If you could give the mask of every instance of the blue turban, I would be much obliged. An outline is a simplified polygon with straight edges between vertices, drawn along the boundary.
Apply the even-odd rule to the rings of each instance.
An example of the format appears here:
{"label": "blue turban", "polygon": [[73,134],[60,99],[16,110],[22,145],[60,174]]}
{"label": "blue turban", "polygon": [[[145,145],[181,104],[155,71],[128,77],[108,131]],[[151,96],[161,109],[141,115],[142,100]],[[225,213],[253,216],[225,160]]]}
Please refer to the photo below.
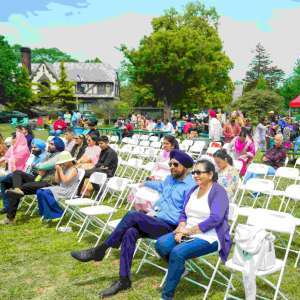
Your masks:
{"label": "blue turban", "polygon": [[176,160],[182,165],[186,168],[191,168],[193,166],[194,162],[192,158],[189,155],[182,151],[177,149],[175,149],[170,152],[170,159],[174,159]]}
{"label": "blue turban", "polygon": [[54,137],[53,140],[52,140],[55,146],[55,147],[58,152],[64,151],[65,147],[65,145],[62,139],[58,137]]}
{"label": "blue turban", "polygon": [[42,140],[37,138],[35,138],[33,139],[31,144],[36,146],[36,147],[42,151],[45,151],[46,147],[46,145],[45,141]]}

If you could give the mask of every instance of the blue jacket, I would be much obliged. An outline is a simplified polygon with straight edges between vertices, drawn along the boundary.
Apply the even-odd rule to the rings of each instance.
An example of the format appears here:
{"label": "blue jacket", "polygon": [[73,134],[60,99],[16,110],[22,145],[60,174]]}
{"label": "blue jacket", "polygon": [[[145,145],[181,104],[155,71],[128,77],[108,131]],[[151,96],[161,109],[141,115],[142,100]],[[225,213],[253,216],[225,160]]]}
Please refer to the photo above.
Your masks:
{"label": "blue jacket", "polygon": [[[228,217],[229,211],[229,202],[227,194],[224,188],[216,182],[213,184],[208,196],[208,203],[210,210],[210,215],[207,219],[202,222],[198,224],[200,230],[204,233],[214,228],[216,231],[221,247],[221,249],[219,253],[222,260],[224,263],[227,259],[230,251],[231,245],[231,241],[229,231]],[[191,195],[198,187],[198,185],[193,187],[191,191],[187,195],[184,203],[184,207],[180,216],[179,222],[186,222],[187,218],[185,211],[185,208],[189,200]]]}
{"label": "blue jacket", "polygon": [[190,173],[182,180],[178,180],[170,175],[166,177],[165,181],[145,181],[144,185],[157,191],[161,194],[160,198],[156,202],[154,206],[155,210],[157,210],[156,217],[160,218],[173,225],[177,225],[181,211],[182,211],[185,197],[188,193],[195,184],[195,182]]}

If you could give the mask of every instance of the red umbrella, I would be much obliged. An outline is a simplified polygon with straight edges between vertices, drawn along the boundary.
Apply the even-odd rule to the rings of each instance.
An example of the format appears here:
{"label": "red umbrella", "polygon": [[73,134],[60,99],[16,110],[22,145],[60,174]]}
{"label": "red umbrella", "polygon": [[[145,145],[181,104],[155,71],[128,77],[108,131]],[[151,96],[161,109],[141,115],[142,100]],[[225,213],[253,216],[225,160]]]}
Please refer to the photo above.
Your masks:
{"label": "red umbrella", "polygon": [[300,108],[300,95],[298,96],[292,100],[289,104],[290,107],[293,108]]}

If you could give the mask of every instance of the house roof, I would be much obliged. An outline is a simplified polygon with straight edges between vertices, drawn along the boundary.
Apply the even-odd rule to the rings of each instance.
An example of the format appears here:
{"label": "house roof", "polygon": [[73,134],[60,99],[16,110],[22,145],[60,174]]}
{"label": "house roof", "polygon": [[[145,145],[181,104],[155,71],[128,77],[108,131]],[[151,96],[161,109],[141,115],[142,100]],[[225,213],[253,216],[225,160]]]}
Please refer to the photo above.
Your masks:
{"label": "house roof", "polygon": [[[81,81],[86,82],[115,82],[117,79],[117,72],[113,67],[108,64],[104,63],[86,63],[81,62],[77,63],[64,63],[68,79],[68,80],[77,82]],[[57,78],[59,78],[60,72],[60,63],[56,63],[52,64],[48,63],[45,63],[50,72]],[[31,66],[33,76],[35,74],[41,64],[34,63]]]}

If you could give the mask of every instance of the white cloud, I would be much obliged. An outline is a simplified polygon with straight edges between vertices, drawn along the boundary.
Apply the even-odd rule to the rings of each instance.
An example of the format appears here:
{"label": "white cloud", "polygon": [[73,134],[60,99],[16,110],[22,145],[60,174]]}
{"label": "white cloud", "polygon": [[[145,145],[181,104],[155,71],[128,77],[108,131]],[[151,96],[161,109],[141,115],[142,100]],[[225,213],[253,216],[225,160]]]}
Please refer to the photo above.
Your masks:
{"label": "white cloud", "polygon": [[228,17],[224,16],[221,18],[219,31],[221,37],[224,42],[224,49],[231,59],[235,64],[234,70],[231,73],[232,78],[235,80],[244,78],[245,74],[254,55],[253,51],[258,42],[261,42],[268,52],[269,52],[274,64],[285,71],[286,75],[291,73],[297,59],[300,58],[300,50],[299,27],[298,22],[300,14],[300,8],[298,9],[287,9],[274,11],[269,23],[272,29],[271,31],[263,31],[258,28],[254,22],[244,22],[236,21]]}
{"label": "white cloud", "polygon": [[104,61],[111,64],[113,67],[118,67],[123,55],[115,48],[125,43],[128,47],[137,47],[140,40],[144,35],[150,34],[151,30],[151,22],[152,16],[148,16],[135,14],[127,14],[115,18],[100,22],[83,25],[76,27],[45,28],[41,30],[43,38],[43,47],[57,47],[62,50],[75,55],[83,59],[99,57]]}

